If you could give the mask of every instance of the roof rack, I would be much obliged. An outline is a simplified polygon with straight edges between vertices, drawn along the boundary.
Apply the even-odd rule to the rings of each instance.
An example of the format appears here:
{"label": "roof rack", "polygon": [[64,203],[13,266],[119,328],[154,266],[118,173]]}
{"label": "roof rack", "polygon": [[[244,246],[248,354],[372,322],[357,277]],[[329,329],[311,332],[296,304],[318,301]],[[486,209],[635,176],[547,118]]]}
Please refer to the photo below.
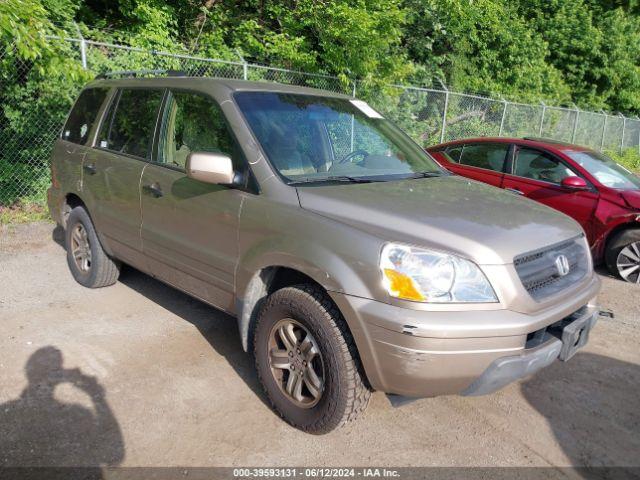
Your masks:
{"label": "roof rack", "polygon": [[142,70],[120,71],[107,72],[99,74],[94,78],[98,79],[119,78],[125,77],[132,78],[136,78],[140,76],[147,76],[151,75],[156,76],[164,75],[174,77],[178,77],[187,76],[186,72],[177,70],[167,69],[159,69],[155,70]]}

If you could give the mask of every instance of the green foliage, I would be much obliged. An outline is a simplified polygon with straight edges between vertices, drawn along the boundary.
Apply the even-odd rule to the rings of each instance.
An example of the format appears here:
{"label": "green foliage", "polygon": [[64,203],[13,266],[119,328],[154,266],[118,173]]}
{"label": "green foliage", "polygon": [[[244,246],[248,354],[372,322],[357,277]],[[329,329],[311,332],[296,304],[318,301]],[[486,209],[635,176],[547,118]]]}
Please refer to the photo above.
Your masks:
{"label": "green foliage", "polygon": [[483,93],[500,93],[526,99],[543,97],[555,101],[567,100],[569,91],[558,70],[546,62],[548,52],[547,45],[537,31],[531,29],[529,23],[511,7],[511,3],[499,0],[408,0],[407,5],[413,11],[412,22],[407,28],[406,43],[412,57],[421,62],[439,69],[450,85],[457,89]]}
{"label": "green foliage", "polygon": [[46,220],[48,221],[52,221],[48,211],[42,202],[34,202],[24,201],[8,206],[2,206],[0,203],[0,227],[3,225],[13,225],[23,223],[27,223]]}
{"label": "green foliage", "polygon": [[[42,198],[42,181],[52,142],[79,88],[98,71],[149,68],[182,68],[179,60],[133,53],[91,48],[90,71],[81,69],[77,49],[47,40],[47,35],[77,36],[159,50],[236,60],[241,56],[250,62],[339,76],[346,89],[350,79],[359,79],[358,92],[425,146],[440,142],[445,95],[392,88],[387,84],[400,83],[439,87],[438,78],[452,89],[536,103],[541,99],[550,104],[577,104],[583,108],[640,114],[640,3],[636,0],[143,0],[0,0],[0,204],[11,203],[20,198]],[[503,104],[479,99],[459,105],[452,95],[447,118],[446,139],[473,134],[497,135]],[[540,122],[535,113],[523,107],[505,114],[503,133],[514,135],[534,131]],[[562,112],[549,110],[543,128],[570,140],[572,124]],[[581,132],[581,143],[598,143],[600,124],[594,123],[593,132]],[[639,168],[632,150],[620,156],[622,164]],[[44,120],[57,127],[44,132],[39,129]],[[18,192],[15,178],[28,187]],[[256,80],[262,75],[255,69],[249,73]]]}
{"label": "green foliage", "polygon": [[605,153],[618,163],[624,166],[628,169],[640,175],[640,151],[636,148],[626,148],[622,152],[611,150],[607,150],[603,153]]}

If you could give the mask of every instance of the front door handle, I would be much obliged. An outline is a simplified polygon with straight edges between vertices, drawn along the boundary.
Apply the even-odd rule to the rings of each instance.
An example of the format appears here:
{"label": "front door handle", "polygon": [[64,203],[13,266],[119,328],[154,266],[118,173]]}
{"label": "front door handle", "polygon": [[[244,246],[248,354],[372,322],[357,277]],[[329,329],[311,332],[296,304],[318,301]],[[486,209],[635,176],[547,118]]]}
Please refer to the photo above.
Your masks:
{"label": "front door handle", "polygon": [[95,164],[91,163],[92,164],[85,164],[83,167],[83,168],[87,173],[91,175],[95,175],[97,172],[97,170]]}
{"label": "front door handle", "polygon": [[160,185],[156,182],[153,183],[148,185],[144,185],[143,188],[144,191],[156,198],[162,197],[163,195],[162,189],[161,189]]}
{"label": "front door handle", "polygon": [[506,190],[519,195],[524,195],[524,191],[523,193],[521,190],[514,188],[506,188]]}

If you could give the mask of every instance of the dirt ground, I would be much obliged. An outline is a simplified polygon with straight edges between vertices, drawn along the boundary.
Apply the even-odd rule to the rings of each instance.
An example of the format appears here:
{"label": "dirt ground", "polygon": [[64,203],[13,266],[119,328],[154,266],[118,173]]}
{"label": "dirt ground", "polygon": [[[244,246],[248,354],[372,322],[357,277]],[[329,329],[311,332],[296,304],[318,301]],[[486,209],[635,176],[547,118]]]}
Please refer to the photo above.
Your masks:
{"label": "dirt ground", "polygon": [[250,357],[242,351],[235,320],[133,269],[126,269],[115,286],[91,291],[76,284],[68,271],[59,233],[48,222],[0,228],[0,465],[227,466],[535,466],[640,466],[640,288],[603,276],[602,306],[615,312],[615,319],[602,318],[593,330],[589,345],[568,363],[557,362],[534,377],[489,396],[472,398],[454,396],[420,400],[394,409],[384,394],[374,393],[369,409],[358,421],[328,435],[316,437],[292,429],[269,409],[258,384]]}

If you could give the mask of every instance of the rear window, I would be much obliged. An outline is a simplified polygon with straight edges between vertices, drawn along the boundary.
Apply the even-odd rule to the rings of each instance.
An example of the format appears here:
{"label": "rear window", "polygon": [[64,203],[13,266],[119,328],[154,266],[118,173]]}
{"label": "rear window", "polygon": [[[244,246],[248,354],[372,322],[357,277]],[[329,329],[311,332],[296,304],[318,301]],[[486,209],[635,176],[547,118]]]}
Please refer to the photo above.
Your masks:
{"label": "rear window", "polygon": [[87,141],[88,135],[96,119],[99,110],[106,97],[108,92],[108,88],[92,88],[83,91],[75,103],[64,127],[62,133],[62,139],[79,144],[83,144]]}
{"label": "rear window", "polygon": [[152,143],[159,109],[163,96],[163,90],[123,89],[118,98],[112,105],[99,134],[98,147],[147,159],[150,158]]}

